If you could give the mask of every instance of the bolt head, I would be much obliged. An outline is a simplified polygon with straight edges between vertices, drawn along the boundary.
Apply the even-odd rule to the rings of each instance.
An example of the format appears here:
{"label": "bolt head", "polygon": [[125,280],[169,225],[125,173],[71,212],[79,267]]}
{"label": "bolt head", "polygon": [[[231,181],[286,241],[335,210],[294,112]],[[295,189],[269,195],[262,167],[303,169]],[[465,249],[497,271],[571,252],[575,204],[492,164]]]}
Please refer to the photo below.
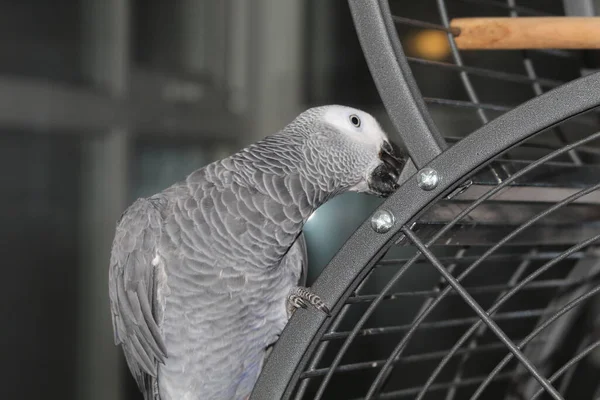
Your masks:
{"label": "bolt head", "polygon": [[439,183],[440,179],[439,175],[437,171],[431,168],[425,168],[418,172],[417,176],[418,184],[421,189],[429,191],[435,189]]}
{"label": "bolt head", "polygon": [[386,210],[377,210],[371,219],[371,225],[374,231],[378,233],[385,233],[389,231],[395,223],[395,219],[394,215],[390,212]]}

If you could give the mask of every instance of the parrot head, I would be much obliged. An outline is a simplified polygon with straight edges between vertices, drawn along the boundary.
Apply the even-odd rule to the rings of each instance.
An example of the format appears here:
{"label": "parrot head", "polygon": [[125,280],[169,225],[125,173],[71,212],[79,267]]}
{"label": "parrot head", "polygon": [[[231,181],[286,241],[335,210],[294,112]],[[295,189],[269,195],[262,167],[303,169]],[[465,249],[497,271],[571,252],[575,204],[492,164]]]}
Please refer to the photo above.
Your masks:
{"label": "parrot head", "polygon": [[399,178],[406,162],[406,155],[402,153],[398,146],[389,140],[387,135],[373,116],[364,111],[349,107],[336,105],[330,105],[311,109],[306,112],[313,125],[308,137],[305,147],[305,154],[324,176],[333,177],[337,186],[349,191],[368,193],[387,198],[399,188]]}

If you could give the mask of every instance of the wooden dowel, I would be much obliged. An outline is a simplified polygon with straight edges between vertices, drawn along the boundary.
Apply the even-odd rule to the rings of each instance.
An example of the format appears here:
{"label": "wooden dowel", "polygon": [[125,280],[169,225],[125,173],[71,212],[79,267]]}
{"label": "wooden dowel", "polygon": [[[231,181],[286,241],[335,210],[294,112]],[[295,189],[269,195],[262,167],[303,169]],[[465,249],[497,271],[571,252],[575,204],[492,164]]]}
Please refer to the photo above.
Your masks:
{"label": "wooden dowel", "polygon": [[451,21],[451,28],[459,30],[459,34],[455,36],[456,43],[459,49],[468,50],[532,49],[600,49],[600,17],[545,17],[489,18],[458,18]]}

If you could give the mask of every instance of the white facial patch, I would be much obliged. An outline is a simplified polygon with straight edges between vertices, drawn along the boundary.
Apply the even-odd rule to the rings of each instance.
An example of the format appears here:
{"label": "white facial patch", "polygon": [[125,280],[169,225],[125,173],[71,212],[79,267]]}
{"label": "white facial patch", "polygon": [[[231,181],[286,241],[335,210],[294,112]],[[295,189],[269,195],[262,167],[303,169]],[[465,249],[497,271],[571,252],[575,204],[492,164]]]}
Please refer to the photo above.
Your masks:
{"label": "white facial patch", "polygon": [[[387,136],[373,116],[363,111],[349,107],[343,106],[335,105],[329,107],[323,115],[323,120],[337,130],[348,135],[354,140],[367,144],[373,145],[376,149],[380,149],[384,141],[388,140]],[[352,116],[358,117],[359,122],[359,126],[353,123],[357,121]]]}

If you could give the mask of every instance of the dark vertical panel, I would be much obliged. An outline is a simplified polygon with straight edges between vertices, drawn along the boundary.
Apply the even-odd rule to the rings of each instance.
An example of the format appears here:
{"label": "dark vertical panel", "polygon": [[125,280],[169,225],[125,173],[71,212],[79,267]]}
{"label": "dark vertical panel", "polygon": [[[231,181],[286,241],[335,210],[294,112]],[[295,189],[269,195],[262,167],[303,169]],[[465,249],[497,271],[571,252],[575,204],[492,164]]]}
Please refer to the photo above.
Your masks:
{"label": "dark vertical panel", "polygon": [[[322,33],[316,27],[314,19],[318,0],[307,1],[306,26],[306,42],[305,46],[306,62],[306,77],[307,83],[306,100],[308,104],[319,103],[339,103],[365,107],[380,104],[380,99],[370,73],[359,42],[347,2],[343,1],[333,1],[329,4],[332,8],[329,14],[331,18],[326,22],[333,33],[330,62],[325,72],[311,70],[311,59],[319,56],[316,47],[322,39]],[[327,89],[319,88],[319,92],[325,93],[325,97],[317,95],[311,85],[316,81],[315,73],[324,73]]]}
{"label": "dark vertical panel", "polygon": [[24,0],[20,1],[0,1],[0,74],[7,74],[49,79],[81,84],[82,78],[80,56],[80,0],[65,0],[61,1],[41,0]]}
{"label": "dark vertical panel", "polygon": [[0,137],[0,186],[2,193],[0,200],[0,258],[2,262],[2,294],[0,298],[0,319],[2,323],[0,338],[2,345],[2,384],[0,388],[0,399],[24,399],[47,398],[74,399],[75,332],[76,316],[77,227],[79,167],[79,141],[72,137],[23,135],[2,133]]}

